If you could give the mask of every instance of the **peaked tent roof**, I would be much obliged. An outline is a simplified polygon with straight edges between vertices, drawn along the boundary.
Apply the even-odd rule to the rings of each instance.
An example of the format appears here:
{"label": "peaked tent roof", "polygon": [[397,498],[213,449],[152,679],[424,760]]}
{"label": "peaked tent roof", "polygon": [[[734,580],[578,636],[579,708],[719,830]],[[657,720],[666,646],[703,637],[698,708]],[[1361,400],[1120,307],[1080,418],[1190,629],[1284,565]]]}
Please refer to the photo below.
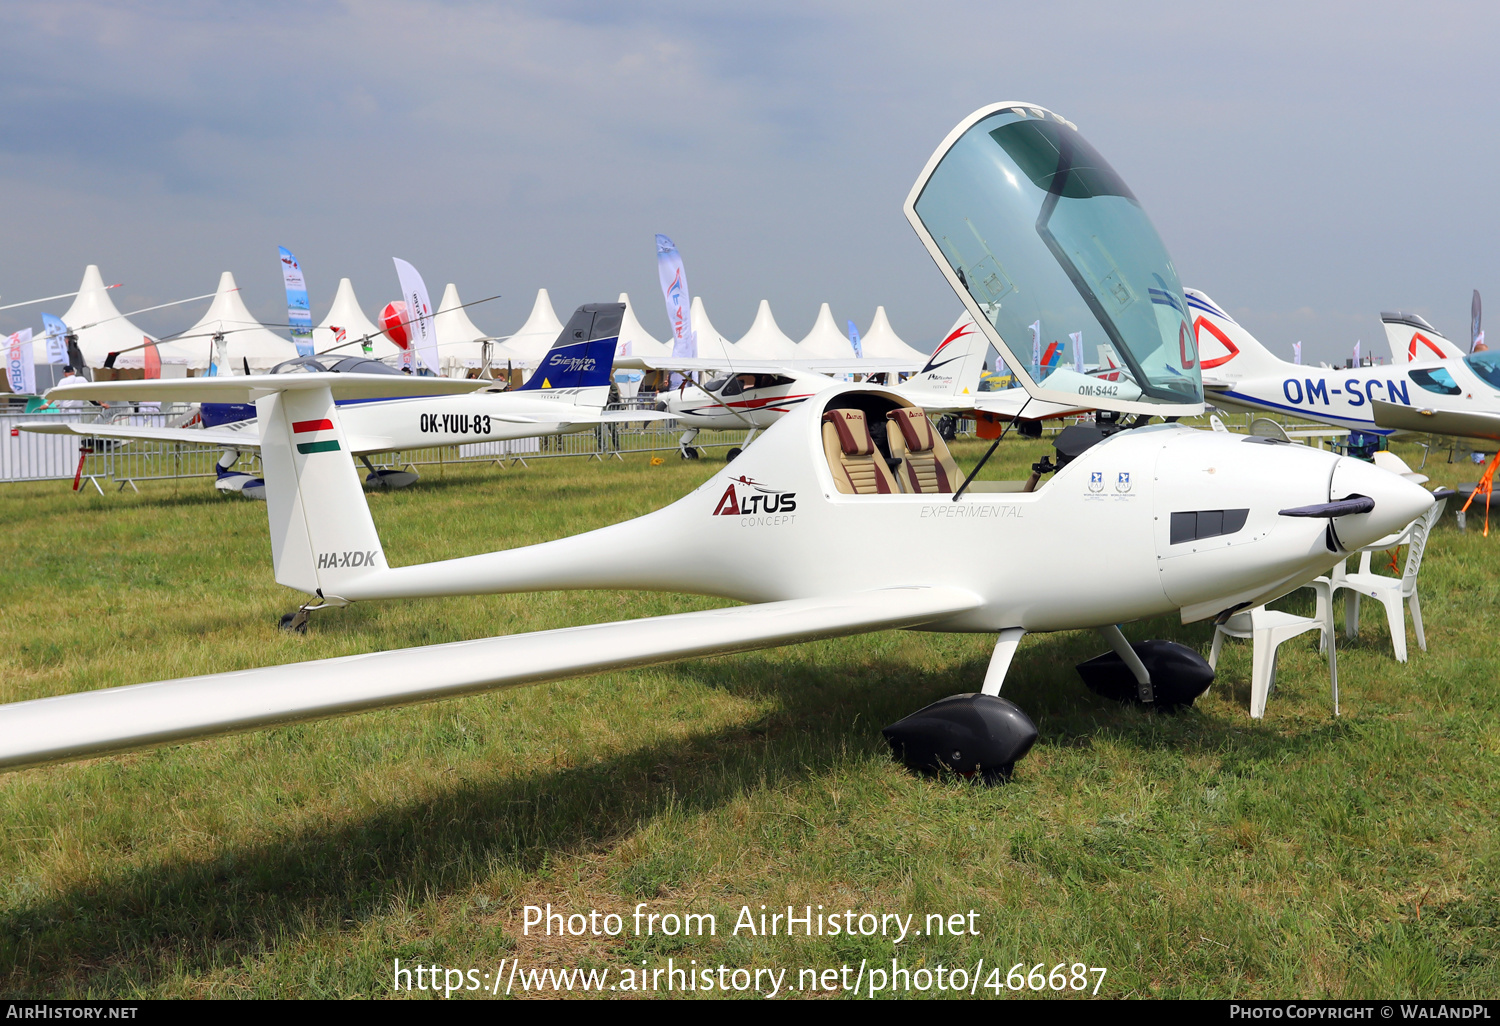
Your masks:
{"label": "peaked tent roof", "polygon": [[[484,341],[493,338],[475,325],[462,305],[455,284],[448,282],[434,319],[440,362],[445,366],[452,364],[477,368],[483,365]],[[503,366],[507,360],[515,361],[517,353],[503,342],[491,342],[491,361],[493,366]]]}
{"label": "peaked tent roof", "polygon": [[[149,335],[120,314],[104,285],[98,265],[87,265],[79,293],[61,319],[78,337],[78,345],[89,367],[103,367],[109,353],[141,345],[147,338],[155,342],[155,337]],[[158,344],[158,351],[163,363],[192,364],[200,356],[186,345],[167,342]],[[144,350],[134,349],[118,357],[114,366],[122,368],[140,368],[144,366]],[[45,341],[43,336],[33,348],[45,363]],[[207,346],[203,353],[205,367]]]}
{"label": "peaked tent roof", "polygon": [[883,306],[878,306],[873,320],[868,330],[861,338],[862,355],[869,358],[908,359],[920,365],[928,359],[929,355],[918,350],[901,340],[892,329]]}
{"label": "peaked tent roof", "polygon": [[775,320],[767,300],[762,299],[749,331],[735,343],[735,349],[744,359],[773,360],[797,360],[801,355],[796,343],[781,330]]}
{"label": "peaked tent roof", "polygon": [[294,345],[286,338],[276,335],[257,321],[246,306],[231,271],[223,271],[217,291],[209,308],[197,323],[182,333],[180,343],[196,355],[190,366],[205,370],[211,361],[213,345],[211,335],[224,331],[228,362],[233,373],[240,373],[246,361],[253,370],[264,371],[284,361],[296,358],[298,354]]}
{"label": "peaked tent roof", "polygon": [[516,362],[533,367],[538,365],[555,342],[563,327],[552,306],[548,291],[543,288],[538,291],[532,310],[525,323],[505,341],[508,349],[516,353]]}
{"label": "peaked tent roof", "polygon": [[[401,351],[361,309],[349,278],[341,279],[329,312],[313,333],[314,350],[321,353],[331,350],[334,356],[360,356],[364,352],[356,340],[369,335],[372,347],[371,356],[379,361],[397,358]],[[333,327],[343,328],[346,333],[345,345],[338,349],[332,349],[336,344]]]}
{"label": "peaked tent roof", "polygon": [[744,357],[737,356],[732,344],[715,329],[707,315],[701,296],[693,296],[691,308],[691,324],[697,343],[697,357],[701,359],[724,359],[724,369],[730,369],[736,360]]}
{"label": "peaked tent roof", "polygon": [[800,355],[802,359],[854,359],[854,352],[849,339],[837,326],[832,316],[829,304],[825,302],[821,305],[819,313],[812,329],[798,344]]}
{"label": "peaked tent roof", "polygon": [[659,358],[669,356],[671,352],[671,346],[658,340],[645,331],[635,316],[627,293],[621,292],[617,301],[626,305],[616,352],[617,358],[630,356]]}

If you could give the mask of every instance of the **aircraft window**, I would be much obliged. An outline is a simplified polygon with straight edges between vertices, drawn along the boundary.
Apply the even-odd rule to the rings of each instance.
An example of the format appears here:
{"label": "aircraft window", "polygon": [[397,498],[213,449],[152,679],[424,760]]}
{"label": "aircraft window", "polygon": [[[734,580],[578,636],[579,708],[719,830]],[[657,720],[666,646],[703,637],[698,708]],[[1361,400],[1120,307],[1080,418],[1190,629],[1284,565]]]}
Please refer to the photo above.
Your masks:
{"label": "aircraft window", "polygon": [[713,392],[717,392],[725,385],[729,378],[725,377],[711,379],[703,386],[706,391]]}
{"label": "aircraft window", "polygon": [[[1036,118],[1011,108],[979,120],[950,147],[931,174],[914,206],[921,224],[1010,351],[1005,357],[1012,367],[1030,364],[1032,326],[1038,322],[1044,339],[1081,332],[1087,344],[1110,343],[1146,401],[1177,404],[1202,402],[1201,377],[1185,300],[1175,269],[1154,227],[1124,182],[1072,126],[1050,117]],[[1034,381],[1041,369],[1029,368]]]}
{"label": "aircraft window", "polygon": [[1457,395],[1461,393],[1461,389],[1447,370],[1442,368],[1427,370],[1414,370],[1409,372],[1409,376],[1413,382],[1423,389],[1434,393],[1446,395]]}
{"label": "aircraft window", "polygon": [[336,361],[329,369],[335,372],[344,373],[383,374],[400,374],[398,370],[379,361],[362,357],[346,357]]}
{"label": "aircraft window", "polygon": [[746,373],[733,376],[729,378],[720,393],[723,396],[739,395],[748,388],[759,387],[756,376],[752,374]]}
{"label": "aircraft window", "polygon": [[1500,354],[1490,351],[1480,351],[1464,357],[1464,362],[1478,376],[1491,386],[1500,389]]}
{"label": "aircraft window", "polygon": [[1172,513],[1170,524],[1170,544],[1174,545],[1186,542],[1234,534],[1241,530],[1247,521],[1249,509],[1230,509],[1226,510],[1204,510]]}
{"label": "aircraft window", "polygon": [[781,375],[758,375],[756,387],[760,388],[781,386],[793,384],[794,379]]}
{"label": "aircraft window", "polygon": [[328,369],[314,357],[306,356],[301,356],[278,364],[273,367],[271,373],[276,374],[299,373],[316,373],[323,372]]}

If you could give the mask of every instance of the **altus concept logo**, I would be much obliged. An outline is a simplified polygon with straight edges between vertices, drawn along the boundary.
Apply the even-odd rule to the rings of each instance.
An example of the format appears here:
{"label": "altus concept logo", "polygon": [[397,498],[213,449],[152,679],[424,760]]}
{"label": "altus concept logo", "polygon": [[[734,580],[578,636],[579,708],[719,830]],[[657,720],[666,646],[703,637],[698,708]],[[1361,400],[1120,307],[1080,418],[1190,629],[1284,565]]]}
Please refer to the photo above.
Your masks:
{"label": "altus concept logo", "polygon": [[779,491],[765,486],[744,475],[732,480],[721,497],[712,515],[717,516],[735,516],[765,513],[790,513],[796,510],[796,493]]}

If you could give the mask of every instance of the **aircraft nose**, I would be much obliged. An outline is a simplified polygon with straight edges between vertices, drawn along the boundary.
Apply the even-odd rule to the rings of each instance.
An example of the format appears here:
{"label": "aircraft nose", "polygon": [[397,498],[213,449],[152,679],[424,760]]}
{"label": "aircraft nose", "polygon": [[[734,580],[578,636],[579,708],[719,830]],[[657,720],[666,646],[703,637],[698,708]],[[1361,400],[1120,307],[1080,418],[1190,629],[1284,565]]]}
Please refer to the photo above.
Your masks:
{"label": "aircraft nose", "polygon": [[1367,512],[1336,517],[1333,522],[1339,540],[1346,551],[1357,549],[1403,529],[1430,508],[1434,501],[1432,493],[1399,475],[1354,458],[1341,457],[1335,467],[1330,486],[1330,501],[1336,501],[1352,495],[1367,496],[1374,501],[1373,509]]}

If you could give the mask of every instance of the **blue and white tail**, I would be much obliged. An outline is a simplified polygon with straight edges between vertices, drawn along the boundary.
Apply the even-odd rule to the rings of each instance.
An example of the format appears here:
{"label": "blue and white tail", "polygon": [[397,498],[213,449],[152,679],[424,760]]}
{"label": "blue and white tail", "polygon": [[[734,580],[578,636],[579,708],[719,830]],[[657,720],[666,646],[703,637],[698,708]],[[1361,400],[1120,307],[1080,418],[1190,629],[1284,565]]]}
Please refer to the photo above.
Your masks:
{"label": "blue and white tail", "polygon": [[603,407],[608,399],[613,360],[625,311],[624,303],[584,304],[577,308],[538,367],[518,390],[535,392],[542,396],[579,405]]}

